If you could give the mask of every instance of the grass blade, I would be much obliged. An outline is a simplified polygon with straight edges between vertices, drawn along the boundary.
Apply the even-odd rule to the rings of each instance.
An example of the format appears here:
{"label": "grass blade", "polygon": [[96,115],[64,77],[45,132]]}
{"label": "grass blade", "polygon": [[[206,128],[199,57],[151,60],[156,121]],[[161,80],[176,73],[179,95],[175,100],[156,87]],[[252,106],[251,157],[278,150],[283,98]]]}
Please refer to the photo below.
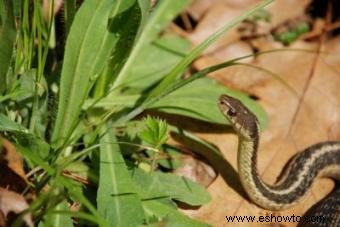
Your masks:
{"label": "grass blade", "polygon": [[218,39],[234,26],[235,26],[258,10],[261,9],[273,1],[274,0],[265,0],[253,8],[252,8],[233,20],[228,23],[221,28],[210,36],[187,55],[183,60],[178,63],[153,91],[149,95],[148,99],[155,97],[160,94],[163,90],[167,88],[177,79],[179,75],[183,73],[186,68],[195,59],[210,45]]}
{"label": "grass blade", "polygon": [[15,19],[14,15],[13,10],[12,0],[0,0],[0,17],[1,15],[0,21],[2,22],[0,25],[0,94],[5,91],[6,85],[6,75],[11,61],[13,49],[14,44],[16,36]]}

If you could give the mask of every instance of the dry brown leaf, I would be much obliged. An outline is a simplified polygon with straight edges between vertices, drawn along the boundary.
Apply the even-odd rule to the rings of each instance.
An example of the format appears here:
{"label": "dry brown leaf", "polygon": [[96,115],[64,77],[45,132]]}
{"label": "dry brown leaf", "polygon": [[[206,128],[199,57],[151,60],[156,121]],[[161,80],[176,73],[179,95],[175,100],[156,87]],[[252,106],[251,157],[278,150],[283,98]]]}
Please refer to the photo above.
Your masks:
{"label": "dry brown leaf", "polygon": [[245,8],[255,4],[259,2],[258,0],[241,0],[243,1],[235,0],[194,0],[190,5],[187,10],[192,16],[194,19],[198,20],[202,18],[205,14],[208,11],[213,7],[217,5],[221,5],[222,4],[237,8]]}
{"label": "dry brown leaf", "polygon": [[23,164],[23,160],[21,156],[17,151],[14,145],[4,138],[0,138],[0,142],[2,145],[2,150],[0,154],[0,186],[21,193],[27,186],[27,182],[24,170]]}
{"label": "dry brown leaf", "polygon": [[[327,42],[324,46],[323,50],[325,54],[310,53],[297,51],[283,52],[278,52],[260,56],[253,60],[253,64],[269,69],[279,75],[301,95],[308,77],[312,75],[311,83],[306,92],[303,103],[297,115],[295,123],[291,126],[295,112],[298,110],[298,96],[289,91],[285,86],[266,73],[242,66],[232,67],[213,74],[213,76],[226,85],[240,88],[258,97],[260,103],[269,115],[269,125],[262,134],[259,156],[259,171],[266,182],[274,183],[287,161],[298,151],[318,142],[333,139],[340,139],[339,127],[340,117],[340,94],[338,90],[340,86],[340,58],[338,54],[340,50],[340,37]],[[239,186],[232,186],[220,175],[215,182],[208,188],[213,198],[212,202],[195,212],[189,211],[192,216],[215,226],[244,226],[245,223],[227,223],[225,216],[230,215],[297,215],[302,216],[309,207],[329,193],[334,184],[330,179],[318,179],[304,200],[292,208],[287,210],[276,212],[268,211],[258,207],[249,201],[242,191],[235,190]],[[236,169],[237,137],[232,133],[227,135],[213,134],[202,135],[204,138],[218,146],[230,164]],[[311,43],[297,42],[292,48],[316,49],[318,45]],[[212,63],[211,57],[205,62],[204,56],[197,65],[203,68]],[[263,226],[263,223],[247,223],[248,226]],[[277,223],[286,226],[296,226],[297,223]]]}
{"label": "dry brown leaf", "polygon": [[217,0],[194,0],[196,1],[192,1],[189,7],[187,7],[187,12],[196,20],[198,20],[202,18],[202,17],[211,6]]}
{"label": "dry brown leaf", "polygon": [[217,176],[217,174],[214,170],[211,165],[209,165],[202,161],[196,158],[195,158],[191,155],[187,155],[183,154],[181,159],[182,163],[182,166],[178,168],[173,172],[178,175],[187,177],[189,179],[199,183],[200,184],[206,187],[207,187],[214,181]]}
{"label": "dry brown leaf", "polygon": [[[221,3],[213,5],[202,19],[197,25],[194,31],[188,37],[192,43],[196,45],[202,42],[210,35],[224,25],[226,22],[231,20],[241,14],[245,10],[237,8],[232,8],[228,5]],[[211,52],[223,46],[233,42],[239,40],[239,35],[237,31],[237,28],[233,28],[228,32],[228,36],[224,36],[208,48],[206,53]]]}
{"label": "dry brown leaf", "polygon": [[[192,41],[194,45],[197,45],[206,39],[210,35],[228,22],[235,18],[246,10],[260,1],[256,0],[247,0],[243,1],[231,0],[216,0],[212,1],[198,0],[192,3],[187,10],[190,15],[197,20],[200,19],[197,24],[195,30],[186,36]],[[266,8],[271,16],[270,24],[264,26],[266,31],[273,28],[286,21],[293,18],[304,15],[306,8],[309,4],[311,0],[303,0],[299,1],[293,0],[276,0]],[[224,36],[211,45],[205,53],[216,53],[214,52],[239,40],[241,35],[238,30],[242,24],[232,29]]]}
{"label": "dry brown leaf", "polygon": [[21,156],[17,151],[14,145],[6,139],[0,138],[0,142],[1,142],[4,149],[3,152],[5,153],[1,153],[1,160],[7,161],[6,162],[7,164],[9,168],[10,168],[20,176],[25,179],[25,174],[23,166],[23,160]]}
{"label": "dry brown leaf", "polygon": [[[44,18],[47,22],[50,16],[50,1],[44,0],[42,5],[42,9],[44,17]],[[61,0],[55,0],[54,2],[53,11],[54,9],[54,14],[58,14],[57,13],[61,8],[63,4],[63,1]]]}
{"label": "dry brown leaf", "polygon": [[267,8],[271,15],[271,23],[272,27],[276,27],[278,25],[290,19],[302,16],[305,13],[306,9],[311,2],[311,0],[298,0],[300,1],[292,0],[277,0],[270,4]]}
{"label": "dry brown leaf", "polygon": [[[0,188],[0,211],[5,219],[7,225],[8,223],[9,222],[14,221],[17,215],[25,210],[29,208],[29,206],[24,197],[21,195],[12,191],[7,190],[3,188]],[[30,213],[28,213],[23,216],[24,221],[27,226],[32,227],[34,226],[32,219],[32,217]],[[8,221],[9,215],[11,220],[9,220]],[[13,216],[12,212],[16,214]]]}
{"label": "dry brown leaf", "polygon": [[[340,86],[340,58],[338,54],[340,50],[340,37],[326,42],[322,48],[323,54],[317,54],[318,44],[299,41],[295,42],[292,48],[300,48],[316,51],[311,53],[296,51],[278,52],[247,59],[246,63],[265,68],[281,76],[284,81],[295,90],[297,95],[290,91],[285,85],[266,73],[243,65],[230,67],[210,75],[226,86],[236,88],[247,92],[259,98],[259,102],[269,115],[269,124],[266,130],[262,133],[258,168],[264,180],[269,183],[274,183],[284,166],[293,155],[311,145],[321,141],[340,139],[340,94],[337,90]],[[321,199],[330,192],[334,184],[331,179],[318,179],[304,200],[297,205],[287,210],[276,212],[265,210],[253,204],[247,197],[241,186],[236,174],[237,144],[237,138],[234,133],[222,134],[200,134],[203,138],[217,145],[223,153],[228,163],[218,163],[220,176],[208,188],[213,198],[212,202],[196,211],[184,211],[193,217],[217,226],[296,226],[297,223],[248,223],[228,223],[225,216],[236,215],[297,215],[302,216],[313,204]],[[247,42],[238,41],[239,35],[235,29],[213,47],[211,51],[193,64],[198,70],[237,57],[249,54],[254,46],[261,51],[282,48],[282,44],[274,41],[265,36],[252,41],[251,46]],[[190,36],[192,41],[196,44],[200,42],[227,20],[231,10],[236,14],[242,12],[243,8],[223,1],[215,1],[209,10],[205,4],[205,13],[195,30]],[[288,20],[303,15],[306,7],[310,1],[276,1],[267,8],[272,14],[271,28]],[[299,107],[299,96],[303,95],[308,78],[312,78],[303,98],[303,102]],[[208,157],[209,161],[213,163],[213,159]]]}

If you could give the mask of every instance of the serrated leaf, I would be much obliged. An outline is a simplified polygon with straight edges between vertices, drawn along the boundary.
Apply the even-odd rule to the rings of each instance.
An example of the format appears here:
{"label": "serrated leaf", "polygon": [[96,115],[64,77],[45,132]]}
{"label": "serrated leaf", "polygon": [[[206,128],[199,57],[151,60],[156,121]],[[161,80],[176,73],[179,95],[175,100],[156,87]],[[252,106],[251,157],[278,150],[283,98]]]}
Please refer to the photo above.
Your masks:
{"label": "serrated leaf", "polygon": [[165,143],[168,138],[168,132],[167,123],[163,120],[158,119],[148,116],[148,117],[144,119],[145,125],[145,129],[140,132],[139,137],[144,141],[151,145],[152,145],[157,148],[164,143]]}

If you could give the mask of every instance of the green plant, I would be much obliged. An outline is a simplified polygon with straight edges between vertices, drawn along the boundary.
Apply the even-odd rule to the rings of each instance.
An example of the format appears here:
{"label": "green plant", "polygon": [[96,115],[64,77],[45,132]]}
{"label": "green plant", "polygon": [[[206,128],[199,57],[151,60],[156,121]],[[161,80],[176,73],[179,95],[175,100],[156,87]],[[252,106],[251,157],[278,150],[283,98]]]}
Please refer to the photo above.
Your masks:
{"label": "green plant", "polygon": [[[232,27],[272,1],[267,0],[227,24],[190,52],[190,43],[175,35],[159,35],[166,25],[188,4],[189,0],[161,1],[150,11],[150,4],[148,0],[101,1],[91,0],[84,1],[78,9],[75,0],[69,0],[64,3],[64,40],[54,34],[55,21],[53,4],[49,5],[48,18],[42,17],[40,1],[28,0],[13,3],[9,0],[0,0],[1,26],[0,33],[0,132],[14,142],[25,159],[27,170],[36,170],[30,179],[33,191],[38,195],[27,212],[33,213],[35,223],[44,226],[71,226],[73,222],[79,224],[90,223],[102,226],[135,226],[164,222],[170,225],[200,226],[204,224],[187,217],[176,210],[177,206],[174,200],[197,206],[209,202],[209,196],[202,186],[182,177],[158,171],[159,165],[170,169],[179,164],[173,157],[180,154],[176,149],[166,144],[167,132],[179,130],[163,121],[152,118],[136,120],[138,115],[149,109],[193,118],[213,123],[226,124],[216,105],[218,96],[222,93],[237,96],[259,117],[262,127],[266,121],[266,114],[247,95],[226,88],[204,75],[208,73],[237,63],[233,60],[208,68],[184,80],[181,76],[190,63],[212,43]],[[181,135],[198,141],[212,151],[217,152],[214,147],[191,134],[181,130]],[[87,185],[64,175],[66,170],[88,181]],[[70,209],[70,204],[80,205],[76,211]],[[14,224],[20,225],[20,216]],[[57,58],[61,50],[63,58]]]}
{"label": "green plant", "polygon": [[278,41],[279,41],[285,45],[289,45],[295,41],[302,35],[306,33],[310,30],[310,28],[309,24],[303,21],[301,21],[297,23],[292,27],[286,29],[286,31],[274,33],[274,38]]}

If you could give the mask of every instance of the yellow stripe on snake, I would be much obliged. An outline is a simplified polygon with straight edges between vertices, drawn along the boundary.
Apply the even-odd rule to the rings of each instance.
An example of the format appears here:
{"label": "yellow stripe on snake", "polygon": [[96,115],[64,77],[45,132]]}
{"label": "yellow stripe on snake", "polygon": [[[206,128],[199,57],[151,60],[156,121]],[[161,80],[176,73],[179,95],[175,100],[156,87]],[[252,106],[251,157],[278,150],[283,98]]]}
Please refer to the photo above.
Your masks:
{"label": "yellow stripe on snake", "polygon": [[[239,137],[238,156],[238,170],[242,186],[252,201],[263,208],[271,210],[279,210],[288,208],[299,202],[306,194],[316,177],[330,177],[340,182],[340,141],[329,141],[316,144],[295,155],[292,160],[288,163],[287,167],[281,175],[281,179],[274,185],[265,184],[259,175],[257,169],[257,154],[259,142],[259,126],[258,121],[255,115],[237,99],[226,95],[222,95],[219,100],[219,106],[223,114],[229,121]],[[327,204],[322,203],[321,208],[317,208],[317,212],[322,215],[326,215],[332,219],[326,223],[319,223],[319,226],[340,226],[340,188],[337,186],[333,193],[327,199]]]}

